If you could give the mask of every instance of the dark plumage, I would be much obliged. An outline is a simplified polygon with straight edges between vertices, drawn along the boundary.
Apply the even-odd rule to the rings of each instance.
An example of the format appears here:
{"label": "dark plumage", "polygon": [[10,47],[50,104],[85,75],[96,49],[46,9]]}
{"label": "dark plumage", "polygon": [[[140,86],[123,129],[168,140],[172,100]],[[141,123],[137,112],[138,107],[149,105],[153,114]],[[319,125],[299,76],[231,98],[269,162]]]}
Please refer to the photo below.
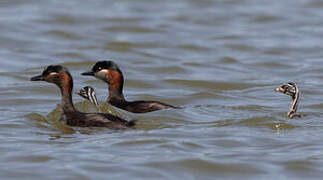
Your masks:
{"label": "dark plumage", "polygon": [[116,129],[121,129],[134,126],[136,122],[132,121],[127,121],[111,114],[95,113],[87,113],[81,112],[76,110],[73,104],[72,97],[73,81],[72,77],[66,68],[62,66],[58,65],[51,65],[46,68],[41,75],[37,76],[31,78],[31,81],[44,81],[56,84],[60,88],[61,92],[62,100],[60,107],[63,113],[62,115],[67,124],[71,126],[90,127],[90,126],[97,127],[106,127]]}
{"label": "dark plumage", "polygon": [[157,101],[128,101],[124,98],[123,91],[124,78],[122,73],[117,64],[112,61],[99,61],[93,66],[92,71],[82,73],[82,75],[93,76],[104,81],[109,84],[109,95],[107,100],[109,104],[130,112],[137,113],[143,113],[155,111],[164,109],[173,108],[179,108],[174,106]]}

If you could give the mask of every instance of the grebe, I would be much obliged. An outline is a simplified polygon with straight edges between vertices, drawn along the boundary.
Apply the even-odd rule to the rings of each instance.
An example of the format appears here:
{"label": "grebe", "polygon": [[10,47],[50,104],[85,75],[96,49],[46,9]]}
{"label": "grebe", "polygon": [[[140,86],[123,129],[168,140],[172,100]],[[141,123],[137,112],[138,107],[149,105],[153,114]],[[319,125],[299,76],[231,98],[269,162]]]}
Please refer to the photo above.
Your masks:
{"label": "grebe", "polygon": [[82,75],[87,76],[93,76],[104,81],[104,82],[108,83],[109,87],[109,95],[107,100],[109,104],[130,112],[137,113],[143,113],[155,111],[164,109],[173,108],[179,108],[177,107],[160,102],[156,101],[128,101],[124,98],[123,91],[124,78],[122,73],[117,64],[112,61],[99,61],[93,66],[92,71],[82,73]]}
{"label": "grebe", "polygon": [[74,92],[83,98],[89,101],[93,104],[95,105],[98,110],[98,112],[102,112],[100,110],[100,106],[98,102],[94,88],[90,86],[86,86],[84,87],[78,91]]}
{"label": "grebe", "polygon": [[42,74],[31,78],[31,81],[44,81],[56,84],[60,89],[62,98],[60,107],[63,112],[63,116],[66,121],[67,125],[73,126],[88,127],[106,127],[116,129],[123,129],[129,127],[135,126],[135,121],[127,121],[123,119],[116,116],[110,114],[96,113],[84,113],[79,111],[75,109],[72,99],[73,79],[72,77],[66,68],[60,65],[49,65],[42,73]]}
{"label": "grebe", "polygon": [[276,92],[280,92],[285,94],[291,96],[292,100],[292,103],[290,108],[287,114],[287,116],[288,118],[301,117],[301,114],[297,113],[299,101],[300,101],[300,92],[295,82],[289,82],[284,84],[280,87],[275,89]]}

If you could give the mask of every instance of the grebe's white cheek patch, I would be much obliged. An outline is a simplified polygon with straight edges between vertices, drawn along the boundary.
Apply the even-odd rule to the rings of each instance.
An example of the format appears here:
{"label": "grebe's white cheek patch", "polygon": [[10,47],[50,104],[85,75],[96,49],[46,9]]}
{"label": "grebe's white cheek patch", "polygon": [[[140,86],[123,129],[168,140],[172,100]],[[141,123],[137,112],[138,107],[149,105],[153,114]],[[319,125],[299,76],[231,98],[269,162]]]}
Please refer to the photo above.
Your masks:
{"label": "grebe's white cheek patch", "polygon": [[108,70],[104,69],[99,71],[94,75],[98,78],[104,80],[107,78],[108,74]]}

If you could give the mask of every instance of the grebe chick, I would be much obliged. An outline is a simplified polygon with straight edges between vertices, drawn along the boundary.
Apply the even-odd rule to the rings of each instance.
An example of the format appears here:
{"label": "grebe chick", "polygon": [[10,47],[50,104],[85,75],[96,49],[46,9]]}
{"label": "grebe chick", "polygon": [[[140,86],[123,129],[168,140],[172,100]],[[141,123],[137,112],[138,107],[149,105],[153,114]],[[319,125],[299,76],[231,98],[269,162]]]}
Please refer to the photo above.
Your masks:
{"label": "grebe chick", "polygon": [[100,112],[100,108],[96,95],[94,88],[90,86],[86,86],[84,87],[78,91],[74,92],[83,98],[89,101],[93,104],[95,105],[98,110],[98,112]]}
{"label": "grebe chick", "polygon": [[300,101],[300,92],[295,82],[289,82],[282,85],[281,86],[281,87],[275,89],[276,92],[280,92],[285,94],[291,96],[292,100],[292,103],[290,108],[287,114],[287,117],[293,119],[291,118],[297,117],[301,117],[301,114],[297,113],[299,101]]}
{"label": "grebe chick", "polygon": [[63,116],[66,121],[67,125],[73,126],[88,127],[106,127],[116,129],[122,129],[136,125],[134,121],[127,121],[123,119],[116,116],[110,114],[96,113],[84,113],[79,111],[75,109],[72,99],[73,81],[72,77],[66,68],[60,65],[49,65],[42,73],[42,74],[31,78],[31,81],[44,81],[56,84],[60,88],[61,94],[61,108],[63,112]]}
{"label": "grebe chick", "polygon": [[164,109],[173,108],[179,108],[174,106],[160,102],[156,101],[128,101],[124,98],[123,91],[124,78],[122,73],[117,64],[112,61],[98,61],[93,67],[91,71],[82,73],[82,75],[89,76],[93,76],[104,81],[104,82],[108,83],[109,87],[109,95],[107,99],[107,102],[112,105],[127,111],[135,113],[145,113]]}

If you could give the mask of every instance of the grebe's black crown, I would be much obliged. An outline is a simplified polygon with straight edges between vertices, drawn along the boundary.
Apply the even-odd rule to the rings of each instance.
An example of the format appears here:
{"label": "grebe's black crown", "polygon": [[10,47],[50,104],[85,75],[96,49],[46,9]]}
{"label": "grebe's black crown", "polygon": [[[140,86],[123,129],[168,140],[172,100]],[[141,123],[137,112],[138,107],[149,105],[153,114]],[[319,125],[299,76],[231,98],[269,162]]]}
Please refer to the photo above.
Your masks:
{"label": "grebe's black crown", "polygon": [[118,66],[115,62],[111,61],[107,61],[106,60],[102,61],[98,61],[94,66],[93,65],[92,72],[97,72],[103,69],[113,70],[118,71],[120,71]]}
{"label": "grebe's black crown", "polygon": [[60,65],[51,65],[49,66],[43,71],[41,75],[35,76],[31,78],[31,81],[44,81],[53,82],[49,80],[51,79],[47,77],[51,77],[53,79],[54,79],[53,77],[55,77],[55,79],[59,79],[57,78],[60,76],[51,76],[53,72],[54,73],[56,74],[61,73],[65,73],[69,75],[71,78],[71,76],[66,68]]}
{"label": "grebe's black crown", "polygon": [[43,74],[43,76],[49,75],[49,74],[54,72],[57,73],[63,73],[68,72],[68,69],[60,65],[51,65],[49,66],[44,70],[42,74]]}
{"label": "grebe's black crown", "polygon": [[285,83],[287,84],[295,87],[296,85],[296,83],[292,82],[287,82],[289,83]]}

